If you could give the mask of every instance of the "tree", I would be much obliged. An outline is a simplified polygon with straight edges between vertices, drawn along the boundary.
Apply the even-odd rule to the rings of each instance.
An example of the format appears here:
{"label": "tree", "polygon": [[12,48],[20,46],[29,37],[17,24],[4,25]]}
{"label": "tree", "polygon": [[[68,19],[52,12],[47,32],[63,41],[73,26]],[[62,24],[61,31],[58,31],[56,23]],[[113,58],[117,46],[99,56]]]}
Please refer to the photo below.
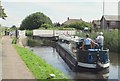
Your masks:
{"label": "tree", "polygon": [[57,22],[53,24],[55,25],[53,26],[57,27],[60,27],[62,25],[58,22]]}
{"label": "tree", "polygon": [[9,29],[13,29],[16,30],[18,28],[14,25]]}
{"label": "tree", "polygon": [[92,26],[92,24],[87,22],[81,21],[83,22],[79,22],[71,23],[71,24],[64,27],[68,27],[78,29],[83,30],[85,28],[83,27],[88,27],[90,29]]}
{"label": "tree", "polygon": [[49,17],[48,17],[42,13],[41,12],[37,12],[35,13],[34,13],[26,17],[22,22],[20,26],[21,31],[22,30],[26,29],[26,30],[39,29],[37,28],[41,27],[42,24],[50,24],[51,26],[52,22]]}
{"label": "tree", "polygon": [[10,31],[14,31],[18,29],[17,28],[14,24],[11,28],[10,26]]}
{"label": "tree", "polygon": [[1,0],[0,1],[0,18],[4,19],[4,21],[7,16],[5,12],[4,8],[2,8],[1,4]]}
{"label": "tree", "polygon": [[45,28],[45,29],[53,27],[49,24],[42,24],[41,27]]}
{"label": "tree", "polygon": [[4,18],[4,21],[7,16],[3,8],[2,10],[2,14],[1,15],[3,20]]}

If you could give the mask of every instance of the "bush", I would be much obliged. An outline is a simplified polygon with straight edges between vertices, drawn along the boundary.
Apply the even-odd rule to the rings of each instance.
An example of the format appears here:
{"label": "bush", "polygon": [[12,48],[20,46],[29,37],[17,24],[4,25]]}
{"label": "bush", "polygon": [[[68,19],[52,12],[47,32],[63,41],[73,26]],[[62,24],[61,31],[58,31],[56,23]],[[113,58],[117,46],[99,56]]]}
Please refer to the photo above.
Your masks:
{"label": "bush", "polygon": [[17,38],[15,36],[12,41],[12,44],[17,44]]}
{"label": "bush", "polygon": [[104,42],[104,47],[106,47],[110,49],[110,51],[117,52],[118,50],[118,45],[119,47],[118,41],[120,38],[118,40],[118,30],[109,31],[105,30],[107,31],[104,31],[104,39],[105,37]]}
{"label": "bush", "polygon": [[25,35],[28,36],[33,36],[33,30],[26,30]]}
{"label": "bush", "polygon": [[40,26],[46,29],[53,27],[49,24],[43,24]]}
{"label": "bush", "polygon": [[[75,30],[75,28],[66,28],[62,26],[58,27],[50,27],[46,29],[48,30]],[[41,30],[47,30],[44,28],[38,28]]]}
{"label": "bush", "polygon": [[69,28],[59,27],[58,30],[75,30],[75,28]]}
{"label": "bush", "polygon": [[90,30],[92,26],[92,24],[87,22],[81,21],[83,22],[78,22],[72,23],[69,25],[64,26],[66,27],[75,28],[76,29],[83,30],[85,28],[83,27],[88,27]]}

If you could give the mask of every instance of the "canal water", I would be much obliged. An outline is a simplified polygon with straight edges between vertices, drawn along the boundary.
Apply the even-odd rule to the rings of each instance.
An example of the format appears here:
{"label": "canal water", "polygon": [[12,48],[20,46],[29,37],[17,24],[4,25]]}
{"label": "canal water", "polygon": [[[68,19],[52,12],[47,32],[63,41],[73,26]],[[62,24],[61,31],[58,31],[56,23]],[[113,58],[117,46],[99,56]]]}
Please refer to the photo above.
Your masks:
{"label": "canal water", "polygon": [[67,76],[71,79],[118,79],[120,78],[118,73],[118,69],[120,72],[120,67],[118,66],[120,66],[118,62],[118,54],[116,53],[112,53],[108,54],[110,55],[110,65],[109,72],[107,73],[100,72],[95,74],[96,73],[88,72],[73,72],[67,65],[64,61],[59,55],[56,51],[56,49],[52,47],[48,46],[50,47],[42,46],[44,47],[30,47],[30,49],[32,49],[34,53],[35,53],[39,56],[43,58],[45,60],[50,64],[54,66],[56,68],[60,70]]}

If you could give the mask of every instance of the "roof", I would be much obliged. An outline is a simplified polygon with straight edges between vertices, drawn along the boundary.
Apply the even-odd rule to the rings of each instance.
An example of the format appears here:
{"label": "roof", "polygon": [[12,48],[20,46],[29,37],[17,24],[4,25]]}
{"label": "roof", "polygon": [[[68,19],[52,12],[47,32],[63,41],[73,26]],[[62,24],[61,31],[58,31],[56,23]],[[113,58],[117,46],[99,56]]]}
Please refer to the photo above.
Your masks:
{"label": "roof", "polygon": [[66,21],[62,24],[70,25],[69,24],[77,22],[81,22],[83,20],[81,19],[70,19]]}
{"label": "roof", "polygon": [[120,16],[116,15],[105,15],[104,17],[106,21],[120,21]]}

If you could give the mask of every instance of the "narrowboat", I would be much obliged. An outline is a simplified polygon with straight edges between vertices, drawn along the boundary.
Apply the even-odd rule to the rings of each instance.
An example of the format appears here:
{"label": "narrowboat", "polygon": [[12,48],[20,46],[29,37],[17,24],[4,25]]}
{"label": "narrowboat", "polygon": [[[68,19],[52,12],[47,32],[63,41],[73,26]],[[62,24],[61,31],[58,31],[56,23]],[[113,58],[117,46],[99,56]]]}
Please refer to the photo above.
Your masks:
{"label": "narrowboat", "polygon": [[[110,64],[109,55],[109,49],[104,49],[94,48],[86,50],[83,50],[79,48],[81,47],[84,40],[84,38],[76,37],[66,37],[66,38],[70,38],[66,40],[65,37],[65,35],[63,40],[62,37],[58,40],[61,40],[57,42],[57,44],[56,49],[65,62],[68,64],[71,69],[75,70],[80,68],[84,69],[82,68],[86,69],[101,70],[108,68],[109,68]],[[63,41],[67,41],[68,42],[63,42]]]}

